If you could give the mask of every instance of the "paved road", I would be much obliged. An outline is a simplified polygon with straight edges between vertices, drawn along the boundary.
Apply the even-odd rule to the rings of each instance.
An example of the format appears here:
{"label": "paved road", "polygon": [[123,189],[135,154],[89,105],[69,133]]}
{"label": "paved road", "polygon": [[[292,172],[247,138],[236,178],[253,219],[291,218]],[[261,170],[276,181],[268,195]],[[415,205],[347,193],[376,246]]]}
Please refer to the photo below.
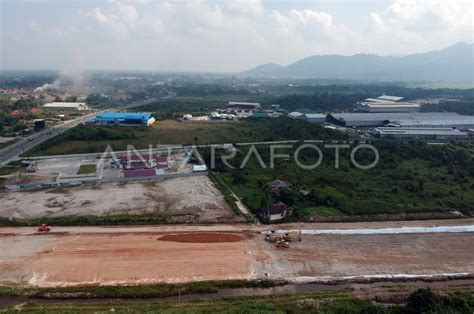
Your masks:
{"label": "paved road", "polygon": [[[18,159],[20,155],[45,141],[59,134],[84,122],[88,119],[100,112],[95,112],[74,120],[70,120],[46,130],[36,133],[0,150],[0,166],[9,163],[10,161]],[[169,94],[159,99],[156,98],[138,101],[116,108],[112,108],[103,111],[120,110],[126,110],[158,101],[163,101],[175,97],[175,93],[169,92],[167,93]]]}
{"label": "paved road", "polygon": [[74,120],[67,121],[61,124],[45,130],[34,134],[28,137],[22,139],[16,143],[5,148],[0,151],[0,165],[8,164],[7,163],[18,158],[18,156],[32,148],[37,145],[71,128],[76,126],[95,115],[96,114],[90,114]]}

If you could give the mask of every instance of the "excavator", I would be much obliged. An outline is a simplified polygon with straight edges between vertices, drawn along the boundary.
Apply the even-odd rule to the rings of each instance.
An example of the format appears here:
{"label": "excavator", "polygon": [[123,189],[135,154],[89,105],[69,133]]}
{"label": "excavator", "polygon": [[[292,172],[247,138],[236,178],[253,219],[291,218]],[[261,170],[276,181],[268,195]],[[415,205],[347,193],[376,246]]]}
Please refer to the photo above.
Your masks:
{"label": "excavator", "polygon": [[38,233],[39,232],[49,232],[51,229],[51,227],[45,224],[43,224],[41,225],[37,228]]}
{"label": "excavator", "polygon": [[302,239],[301,235],[301,231],[297,231],[293,230],[280,234],[274,233],[274,231],[266,235],[265,240],[269,242],[278,242],[279,240],[283,240],[287,242],[290,242],[296,240],[301,241]]}

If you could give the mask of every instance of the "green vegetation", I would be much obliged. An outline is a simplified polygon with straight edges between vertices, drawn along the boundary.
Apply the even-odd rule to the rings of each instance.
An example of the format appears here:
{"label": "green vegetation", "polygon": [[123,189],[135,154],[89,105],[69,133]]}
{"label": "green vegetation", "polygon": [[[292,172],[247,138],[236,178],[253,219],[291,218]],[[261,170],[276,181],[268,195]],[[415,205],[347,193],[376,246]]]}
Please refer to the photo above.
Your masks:
{"label": "green vegetation", "polygon": [[[21,169],[20,163],[18,162],[11,162],[7,165],[1,166],[0,169],[0,176],[5,176],[17,171]],[[6,180],[6,178],[0,177],[0,185],[3,185]]]}
{"label": "green vegetation", "polygon": [[24,155],[29,156],[89,153],[104,151],[109,144],[114,150],[126,150],[128,145],[132,145],[137,149],[143,149],[160,144],[184,145],[262,141],[289,140],[301,138],[315,139],[342,138],[340,133],[307,123],[286,118],[276,119],[250,119],[238,122],[222,123],[203,122],[195,123],[188,123],[171,120],[158,121],[150,127],[114,127],[80,126],[67,131],[60,135],[41,144]]}
{"label": "green vegetation", "polygon": [[79,168],[77,173],[78,175],[87,174],[95,173],[96,171],[96,165],[81,165]]}
{"label": "green vegetation", "polygon": [[5,218],[0,218],[0,226],[4,225],[15,226],[36,226],[44,223],[45,224],[56,226],[96,225],[94,226],[105,225],[141,225],[158,224],[175,223],[177,217],[184,216],[194,217],[196,214],[192,212],[187,213],[173,214],[159,214],[155,213],[145,214],[121,214],[117,215],[95,216],[91,215],[85,216],[72,216],[46,217],[22,219],[16,219],[12,222]]}
{"label": "green vegetation", "polygon": [[[276,150],[280,154],[287,153],[291,157],[287,160],[280,158],[275,160],[274,170],[270,168],[270,148],[266,146],[257,146],[258,152],[265,164],[266,168],[261,167],[253,154],[244,169],[239,169],[248,151],[248,146],[242,146],[234,159],[228,160],[237,170],[228,169],[217,156],[215,175],[245,202],[254,213],[258,214],[263,206],[281,201],[295,208],[294,214],[287,220],[300,221],[310,221],[319,220],[368,218],[375,219],[377,215],[384,214],[398,215],[405,213],[419,214],[428,213],[444,213],[458,211],[466,215],[474,214],[474,146],[470,144],[429,145],[419,142],[404,143],[392,141],[375,143],[380,155],[380,162],[371,170],[361,170],[352,165],[350,158],[351,149],[340,149],[340,168],[335,170],[334,157],[334,150],[318,145],[323,152],[323,160],[319,167],[312,170],[301,169],[294,161],[294,153],[299,144],[295,145],[290,148]],[[267,183],[275,179],[287,180],[292,184],[291,189],[281,191],[280,195],[275,196],[268,192]],[[318,158],[317,152],[310,149],[305,149],[300,152],[299,159],[305,165],[314,164]],[[365,165],[369,164],[375,159],[372,151],[360,150],[355,157],[359,163]],[[210,150],[202,150],[206,163],[210,164]],[[301,190],[307,191],[303,197]]]}
{"label": "green vegetation", "polygon": [[34,298],[56,298],[61,299],[76,298],[160,298],[182,294],[192,294],[213,293],[222,288],[267,288],[287,284],[287,281],[259,280],[228,280],[224,281],[203,281],[175,284],[162,284],[146,285],[124,286],[94,286],[72,287],[49,288],[27,287],[16,287],[0,286],[0,296],[20,296]]}
{"label": "green vegetation", "polygon": [[[99,300],[86,302],[62,300],[58,302],[43,302],[39,303],[22,301],[21,309],[25,311],[57,312],[70,311],[77,311],[89,313],[110,311],[129,312],[191,313],[317,313],[334,314],[338,313],[357,314],[379,313],[388,314],[406,313],[410,314],[443,313],[471,313],[474,309],[474,297],[472,293],[466,292],[458,292],[444,296],[440,296],[427,289],[420,289],[408,296],[406,305],[385,306],[381,305],[374,305],[368,300],[359,299],[346,290],[305,293],[286,295],[256,296],[235,297],[211,300],[201,299],[186,301],[140,300]],[[184,293],[205,293],[219,286],[207,283],[202,283],[175,285],[171,289],[173,294],[167,294],[171,291],[167,288],[154,286],[109,287],[65,288],[41,290],[60,290],[60,292],[48,292],[41,296],[48,298],[58,298],[64,293],[66,297],[87,298],[96,295],[98,290],[107,291],[98,295],[109,295],[116,297],[123,295],[133,298],[142,294],[134,292],[143,290],[146,297],[153,297],[171,295],[176,295],[180,290]],[[4,306],[4,311],[14,311],[18,305]],[[38,288],[25,288],[34,292]],[[239,287],[239,283],[233,287]],[[29,296],[35,296],[32,292]]]}

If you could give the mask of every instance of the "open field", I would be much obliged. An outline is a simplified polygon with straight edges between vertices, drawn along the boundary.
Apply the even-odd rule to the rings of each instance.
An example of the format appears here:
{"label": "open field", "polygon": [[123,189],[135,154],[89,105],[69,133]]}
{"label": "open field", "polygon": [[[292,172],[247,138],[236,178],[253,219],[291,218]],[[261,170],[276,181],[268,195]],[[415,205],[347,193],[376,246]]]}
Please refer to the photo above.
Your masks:
{"label": "open field", "polygon": [[56,155],[87,153],[93,153],[105,150],[109,144],[115,150],[126,150],[128,145],[132,145],[138,149],[147,149],[151,144],[154,148],[158,145],[177,145],[214,144],[295,139],[302,139],[303,137],[323,139],[329,138],[336,139],[341,139],[342,135],[332,130],[324,129],[319,126],[305,123],[286,118],[275,118],[259,121],[243,120],[236,122],[218,122],[210,121],[184,123],[169,119],[158,121],[149,127],[112,127],[80,126],[38,146],[24,155],[27,156]]}
{"label": "open field", "polygon": [[[39,234],[30,228],[2,228],[0,240],[0,268],[6,270],[0,273],[0,284],[6,285],[71,286],[88,284],[99,285],[174,283],[207,280],[248,279],[283,279],[297,282],[342,279],[354,276],[380,277],[395,276],[414,276],[474,273],[474,251],[468,249],[474,239],[474,233],[440,233],[348,235],[324,235],[304,236],[302,242],[292,242],[289,249],[276,249],[273,244],[264,241],[263,235],[255,232],[264,230],[262,226],[221,225],[214,226],[110,228],[104,227],[54,227],[50,234]],[[426,222],[413,222],[412,225],[429,224]]]}
{"label": "open field", "polygon": [[12,212],[15,219],[48,218],[70,216],[100,216],[125,214],[130,215],[150,214],[167,216],[170,222],[197,222],[204,223],[227,222],[243,221],[233,213],[220,193],[206,176],[194,176],[190,177],[167,179],[160,181],[151,181],[90,185],[62,188],[52,188],[29,191],[13,191],[0,193],[0,198],[3,210],[0,215],[5,218]]}

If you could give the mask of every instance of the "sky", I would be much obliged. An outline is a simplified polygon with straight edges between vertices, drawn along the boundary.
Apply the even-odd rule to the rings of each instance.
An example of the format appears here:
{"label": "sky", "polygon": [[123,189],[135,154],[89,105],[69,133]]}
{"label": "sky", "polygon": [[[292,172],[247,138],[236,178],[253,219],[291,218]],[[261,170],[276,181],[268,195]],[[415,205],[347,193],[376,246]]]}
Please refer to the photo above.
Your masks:
{"label": "sky", "polygon": [[265,63],[276,63],[285,66],[310,55],[333,54],[351,55],[358,53],[367,53],[383,55],[403,55],[441,49],[459,42],[473,43],[474,39],[474,26],[473,22],[474,0],[296,0],[292,1],[276,0],[180,0],[0,0],[0,69],[114,70],[181,71],[214,72],[237,72]]}

